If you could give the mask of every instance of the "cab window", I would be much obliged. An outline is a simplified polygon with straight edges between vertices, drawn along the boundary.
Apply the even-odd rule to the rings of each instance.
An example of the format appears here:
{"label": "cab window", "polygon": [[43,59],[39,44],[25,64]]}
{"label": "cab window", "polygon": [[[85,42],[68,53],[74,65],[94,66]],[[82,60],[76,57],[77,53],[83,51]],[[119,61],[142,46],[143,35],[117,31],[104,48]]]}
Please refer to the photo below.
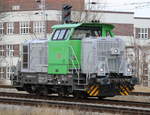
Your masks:
{"label": "cab window", "polygon": [[70,31],[69,29],[58,29],[57,31],[56,29],[53,35],[52,40],[62,40],[66,39],[66,37]]}
{"label": "cab window", "polygon": [[77,30],[76,28],[72,37],[72,39],[81,39],[86,38],[91,36],[94,37],[100,37],[101,36],[101,32],[99,28],[77,28]]}

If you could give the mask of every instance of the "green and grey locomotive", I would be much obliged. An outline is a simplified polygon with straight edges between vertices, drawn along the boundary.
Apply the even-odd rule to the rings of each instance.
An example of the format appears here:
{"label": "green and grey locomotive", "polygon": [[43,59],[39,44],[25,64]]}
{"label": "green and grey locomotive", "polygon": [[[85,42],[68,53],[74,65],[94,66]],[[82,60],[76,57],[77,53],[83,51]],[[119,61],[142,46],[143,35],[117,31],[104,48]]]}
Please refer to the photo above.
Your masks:
{"label": "green and grey locomotive", "polygon": [[53,32],[50,40],[33,40],[27,41],[22,44],[22,56],[12,80],[13,86],[19,90],[23,90],[32,93],[44,95],[51,94],[55,93],[61,96],[65,96],[72,95],[76,97],[91,97],[91,96],[100,98],[105,97],[109,97],[117,95],[128,95],[134,88],[137,83],[138,79],[134,76],[131,64],[127,62],[125,51],[125,43],[120,39],[114,37],[113,30],[114,26],[110,24],[90,23],[77,23],[75,24],[66,24],[56,25],[52,26]]}

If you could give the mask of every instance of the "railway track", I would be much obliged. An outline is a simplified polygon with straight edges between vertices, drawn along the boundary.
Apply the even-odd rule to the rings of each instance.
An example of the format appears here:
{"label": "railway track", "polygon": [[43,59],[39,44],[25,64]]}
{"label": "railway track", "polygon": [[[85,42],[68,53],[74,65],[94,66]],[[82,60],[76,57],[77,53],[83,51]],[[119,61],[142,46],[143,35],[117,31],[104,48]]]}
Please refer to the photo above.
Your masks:
{"label": "railway track", "polygon": [[57,107],[75,109],[73,108],[79,109],[83,111],[84,110],[102,112],[110,112],[117,113],[136,114],[143,114],[147,115],[150,114],[150,103],[137,102],[129,101],[107,100],[109,99],[99,100],[93,98],[87,99],[77,99],[70,97],[63,97],[63,98],[56,96],[40,96],[27,94],[13,93],[0,92],[0,103],[8,104],[27,105],[33,106],[45,105],[55,107],[55,106]]}
{"label": "railway track", "polygon": [[[128,95],[141,96],[150,96],[150,92],[132,92]],[[0,88],[3,88],[14,89],[14,87],[10,85],[0,85]]]}
{"label": "railway track", "polygon": [[150,91],[149,93],[147,92],[131,92],[130,95],[141,96],[150,96]]}

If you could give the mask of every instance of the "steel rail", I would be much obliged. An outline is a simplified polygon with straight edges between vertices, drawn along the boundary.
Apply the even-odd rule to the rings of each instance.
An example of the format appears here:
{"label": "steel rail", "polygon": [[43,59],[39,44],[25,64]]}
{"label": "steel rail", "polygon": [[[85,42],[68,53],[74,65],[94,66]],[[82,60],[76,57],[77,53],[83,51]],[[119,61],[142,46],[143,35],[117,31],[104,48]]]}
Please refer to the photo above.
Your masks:
{"label": "steel rail", "polygon": [[24,105],[34,106],[45,105],[51,107],[57,107],[73,109],[78,109],[84,111],[84,110],[88,111],[107,112],[123,113],[130,114],[145,114],[145,115],[150,113],[150,109],[148,108],[135,107],[125,106],[116,105],[106,104],[95,104],[83,102],[77,102],[63,101],[49,100],[35,99],[13,98],[4,97],[0,97],[0,103],[6,104],[7,102],[7,104]]}
{"label": "steel rail", "polygon": [[[150,103],[138,102],[129,101],[111,100],[106,99],[102,100],[98,100],[93,98],[85,99],[76,99],[72,97],[65,97],[61,98],[57,96],[40,96],[27,94],[13,93],[0,92],[0,103],[5,103],[20,104],[20,103],[24,105],[46,105],[50,106],[55,105],[62,107],[69,107],[73,108],[76,107],[84,109],[88,109],[92,111],[100,111],[104,110],[106,111],[115,112],[132,113],[139,113],[146,114],[149,112],[150,114]],[[71,107],[72,106],[74,107]]]}
{"label": "steel rail", "polygon": [[10,98],[8,97],[19,98],[32,99],[36,99],[51,100],[67,101],[69,100],[71,102],[84,102],[98,104],[110,104],[110,103],[114,105],[122,105],[129,106],[144,107],[149,107],[150,109],[150,103],[146,102],[129,101],[118,100],[110,99],[105,99],[99,100],[96,98],[88,98],[86,99],[74,98],[70,96],[71,97],[60,97],[56,95],[44,96],[37,95],[33,94],[21,93],[14,93],[4,92],[0,92],[0,97],[6,97]]}

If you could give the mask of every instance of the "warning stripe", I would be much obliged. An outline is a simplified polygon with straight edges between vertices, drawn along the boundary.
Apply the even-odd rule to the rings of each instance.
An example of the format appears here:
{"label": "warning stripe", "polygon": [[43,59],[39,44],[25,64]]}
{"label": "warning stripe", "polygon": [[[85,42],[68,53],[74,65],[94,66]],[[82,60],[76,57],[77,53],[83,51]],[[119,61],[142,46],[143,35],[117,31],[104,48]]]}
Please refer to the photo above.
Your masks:
{"label": "warning stripe", "polygon": [[126,95],[125,94],[120,91],[121,96],[122,95]]}
{"label": "warning stripe", "polygon": [[122,93],[124,93],[124,95],[128,95],[128,93],[124,87],[122,86],[119,87],[122,89]]}
{"label": "warning stripe", "polygon": [[91,86],[89,90],[87,91],[88,95],[96,86],[94,85],[92,86]]}
{"label": "warning stripe", "polygon": [[125,95],[128,95],[128,93],[126,89],[122,86],[122,88],[124,92]]}
{"label": "warning stripe", "polygon": [[94,96],[93,95],[96,91],[98,89],[97,85],[90,94],[90,96]]}
{"label": "warning stripe", "polygon": [[130,92],[129,88],[127,87],[124,88],[129,92]]}
{"label": "warning stripe", "polygon": [[119,93],[122,95],[126,95],[122,92],[121,85],[119,88]]}
{"label": "warning stripe", "polygon": [[87,89],[87,93],[91,96],[98,96],[99,92],[100,93],[99,89],[99,85],[94,85],[92,86]]}
{"label": "warning stripe", "polygon": [[98,96],[98,95],[100,92],[98,89],[95,94],[92,96]]}

